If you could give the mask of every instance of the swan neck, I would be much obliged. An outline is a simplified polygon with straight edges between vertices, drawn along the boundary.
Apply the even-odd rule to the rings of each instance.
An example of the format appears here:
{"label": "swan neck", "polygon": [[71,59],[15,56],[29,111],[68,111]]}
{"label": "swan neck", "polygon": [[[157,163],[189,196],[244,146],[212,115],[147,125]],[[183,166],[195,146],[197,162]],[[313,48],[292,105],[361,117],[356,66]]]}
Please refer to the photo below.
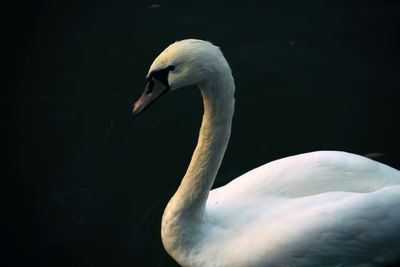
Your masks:
{"label": "swan neck", "polygon": [[186,261],[181,257],[186,257],[185,251],[190,247],[195,246],[193,236],[198,235],[205,217],[205,209],[208,196],[222,161],[229,140],[234,109],[234,81],[228,64],[226,62],[224,71],[218,74],[215,79],[198,84],[203,98],[204,112],[197,145],[186,173],[178,189],[169,202],[163,214],[161,231],[162,239],[165,248],[169,254],[182,263]]}
{"label": "swan neck", "polygon": [[176,211],[182,216],[199,219],[203,215],[209,192],[213,184],[228,144],[231,130],[232,119],[234,111],[234,85],[232,77],[230,73],[221,80],[217,80],[212,83],[209,82],[198,84],[203,98],[204,112],[197,145],[186,173],[177,191],[172,200],[174,203]]}

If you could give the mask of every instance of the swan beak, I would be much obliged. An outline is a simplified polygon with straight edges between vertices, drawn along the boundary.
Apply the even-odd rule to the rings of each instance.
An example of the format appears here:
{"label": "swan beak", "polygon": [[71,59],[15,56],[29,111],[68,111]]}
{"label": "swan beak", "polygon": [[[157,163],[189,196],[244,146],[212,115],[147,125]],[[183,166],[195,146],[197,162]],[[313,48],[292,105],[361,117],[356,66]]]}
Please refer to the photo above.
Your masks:
{"label": "swan beak", "polygon": [[160,82],[157,79],[153,78],[147,83],[147,85],[141,97],[135,102],[133,110],[133,114],[137,115],[141,113],[144,109],[151,105],[154,101],[169,91],[170,87]]}

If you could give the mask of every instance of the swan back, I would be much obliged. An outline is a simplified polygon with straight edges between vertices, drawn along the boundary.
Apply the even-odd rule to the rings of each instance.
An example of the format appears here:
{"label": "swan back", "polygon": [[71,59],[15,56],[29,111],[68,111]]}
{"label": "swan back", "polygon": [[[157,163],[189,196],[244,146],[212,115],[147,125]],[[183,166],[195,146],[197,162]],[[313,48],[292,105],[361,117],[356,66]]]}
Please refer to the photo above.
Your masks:
{"label": "swan back", "polygon": [[[251,191],[253,196],[257,194],[262,195],[279,195],[291,198],[296,198],[330,192],[338,192],[367,193],[379,190],[387,186],[396,185],[400,185],[400,172],[393,168],[368,158],[355,154],[339,151],[317,151],[288,157],[270,162],[252,170],[244,174],[226,185],[230,189],[225,189],[233,193],[229,194],[236,197],[246,192]],[[217,189],[215,193],[224,187]]]}
{"label": "swan back", "polygon": [[[220,265],[229,258],[233,266],[299,266],[312,266],[341,264],[346,267],[364,263],[377,264],[381,262],[389,262],[399,256],[400,248],[397,241],[400,237],[400,213],[396,211],[400,201],[400,172],[388,166],[367,158],[350,153],[335,151],[318,151],[284,158],[263,165],[235,179],[225,186],[211,190],[207,201],[205,230],[203,246],[198,249],[204,251],[204,255],[218,251],[219,255],[212,256],[221,260]],[[205,257],[200,259],[205,263],[209,260]]]}

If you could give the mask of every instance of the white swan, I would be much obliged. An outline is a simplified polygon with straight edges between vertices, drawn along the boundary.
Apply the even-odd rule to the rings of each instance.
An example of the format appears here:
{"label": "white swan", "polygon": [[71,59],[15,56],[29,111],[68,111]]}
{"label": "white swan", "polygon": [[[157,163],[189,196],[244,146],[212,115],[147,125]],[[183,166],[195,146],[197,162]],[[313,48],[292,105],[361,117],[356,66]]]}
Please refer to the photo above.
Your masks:
{"label": "white swan", "polygon": [[400,171],[362,156],[336,151],[320,151],[293,156],[268,163],[235,179],[225,186],[210,191],[220,165],[229,140],[234,109],[234,82],[229,65],[219,48],[206,41],[191,39],[173,43],[156,58],[149,70],[147,87],[141,97],[135,104],[133,113],[139,113],[156,99],[168,91],[194,84],[198,84],[204,100],[204,114],[197,145],[186,173],[177,191],[169,202],[164,212],[161,231],[163,244],[168,253],[180,264],[186,266],[349,266],[362,265],[369,266],[382,265],[399,259],[400,251]]}

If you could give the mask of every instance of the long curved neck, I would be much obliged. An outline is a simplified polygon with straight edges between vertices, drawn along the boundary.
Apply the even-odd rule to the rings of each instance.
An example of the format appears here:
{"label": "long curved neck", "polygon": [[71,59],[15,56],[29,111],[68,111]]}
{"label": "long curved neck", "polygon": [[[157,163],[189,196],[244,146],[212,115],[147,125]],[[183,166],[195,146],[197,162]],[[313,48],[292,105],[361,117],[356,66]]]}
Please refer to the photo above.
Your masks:
{"label": "long curved neck", "polygon": [[169,202],[163,214],[161,231],[162,239],[165,248],[169,254],[182,264],[186,261],[183,259],[188,256],[187,253],[191,247],[195,246],[196,240],[193,236],[198,236],[202,226],[207,198],[216,176],[218,170],[221,164],[229,140],[234,109],[234,81],[228,64],[226,63],[224,68],[216,74],[214,79],[198,84],[203,97],[204,107],[204,114],[200,131],[197,145],[186,173],[178,189]]}
{"label": "long curved neck", "polygon": [[165,211],[163,218],[163,228],[169,219],[164,217],[173,217],[180,220],[187,219],[197,219],[203,215],[205,206],[209,192],[214,182],[218,170],[221,164],[229,140],[234,109],[234,81],[228,66],[223,72],[216,75],[214,79],[198,84],[203,97],[204,109],[204,113],[197,145],[186,173],[177,191],[169,203]]}
{"label": "long curved neck", "polygon": [[203,84],[199,85],[203,97],[204,107],[204,114],[197,145],[186,173],[177,192],[174,197],[180,200],[180,211],[192,215],[202,215],[209,192],[213,184],[228,144],[231,130],[232,118],[234,110],[234,92],[233,88],[215,88],[215,86],[224,87],[232,87],[234,83],[224,83],[218,82],[215,84]]}

